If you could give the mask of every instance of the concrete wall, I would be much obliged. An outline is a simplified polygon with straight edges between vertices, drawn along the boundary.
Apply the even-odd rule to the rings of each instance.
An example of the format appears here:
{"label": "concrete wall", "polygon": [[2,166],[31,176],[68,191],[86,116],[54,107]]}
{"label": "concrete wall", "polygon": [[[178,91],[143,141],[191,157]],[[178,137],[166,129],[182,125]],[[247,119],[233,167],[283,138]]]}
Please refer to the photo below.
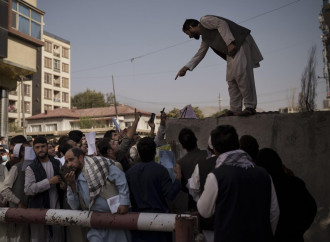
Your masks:
{"label": "concrete wall", "polygon": [[[191,128],[195,133],[198,140],[199,147],[205,149],[210,132],[218,125],[229,124],[234,126],[240,136],[247,134],[254,136],[258,140],[260,148],[269,147],[275,149],[279,154],[284,164],[294,172],[296,176],[304,180],[306,186],[317,202],[318,208],[318,213],[311,228],[305,234],[305,241],[321,242],[326,241],[330,241],[330,112],[314,112],[312,113],[280,114],[260,114],[249,117],[238,117],[210,118],[199,120],[180,119],[167,121],[167,130],[166,134],[167,140],[175,140],[179,145],[178,138],[178,134],[183,127]],[[184,154],[180,145],[176,146],[180,157]]]}

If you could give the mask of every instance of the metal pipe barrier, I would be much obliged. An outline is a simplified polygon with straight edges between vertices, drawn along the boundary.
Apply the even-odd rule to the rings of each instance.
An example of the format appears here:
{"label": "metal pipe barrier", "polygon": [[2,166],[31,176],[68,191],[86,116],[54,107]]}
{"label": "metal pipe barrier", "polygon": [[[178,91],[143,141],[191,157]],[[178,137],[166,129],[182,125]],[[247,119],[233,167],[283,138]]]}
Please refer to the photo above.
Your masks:
{"label": "metal pipe barrier", "polygon": [[17,223],[40,224],[50,225],[71,226],[78,226],[94,228],[107,228],[133,230],[155,231],[170,232],[174,231],[176,240],[180,242],[189,242],[194,241],[194,233],[198,232],[198,217],[193,215],[185,214],[180,214],[146,213],[137,213],[131,212],[123,215],[117,214],[73,210],[51,209],[34,209],[12,208],[0,208],[0,222],[5,223]]}

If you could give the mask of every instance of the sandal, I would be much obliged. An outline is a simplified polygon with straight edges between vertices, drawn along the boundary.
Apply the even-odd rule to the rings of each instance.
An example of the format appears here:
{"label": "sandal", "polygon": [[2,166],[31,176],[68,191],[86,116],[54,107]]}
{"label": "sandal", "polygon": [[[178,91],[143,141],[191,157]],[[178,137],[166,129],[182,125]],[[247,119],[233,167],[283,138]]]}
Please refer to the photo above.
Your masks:
{"label": "sandal", "polygon": [[239,116],[249,116],[254,115],[256,114],[256,110],[252,108],[246,108],[241,112],[236,115]]}

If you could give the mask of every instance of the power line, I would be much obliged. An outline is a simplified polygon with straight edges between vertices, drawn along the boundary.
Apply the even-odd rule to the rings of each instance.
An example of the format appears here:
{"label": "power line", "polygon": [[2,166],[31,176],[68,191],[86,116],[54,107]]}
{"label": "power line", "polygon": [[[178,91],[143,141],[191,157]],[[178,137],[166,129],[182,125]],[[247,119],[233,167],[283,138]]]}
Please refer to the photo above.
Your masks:
{"label": "power line", "polygon": [[[118,61],[104,65],[92,67],[91,68],[83,69],[76,71],[71,72],[73,73],[84,72],[99,69],[101,69],[109,66],[127,62],[132,62],[137,59],[145,57],[150,55],[155,54],[168,49],[184,44],[191,41],[192,40],[187,40],[182,42],[166,47],[162,48],[158,50],[152,51],[136,57],[131,58]],[[292,2],[281,6],[276,8],[257,15],[244,20],[237,23],[243,23],[257,18],[265,15],[269,13],[274,12],[278,10],[286,7],[293,4],[298,2],[302,0],[296,0]]]}
{"label": "power line", "polygon": [[131,62],[131,63],[136,59],[137,59],[154,54],[155,54],[168,49],[171,48],[184,44],[192,40],[187,40],[167,47],[165,47],[161,49],[149,52],[145,54],[135,57],[119,61],[115,62],[100,66],[92,67],[93,68],[82,69],[77,71],[71,72],[74,73],[78,73],[99,69],[101,69],[109,66],[118,64],[126,62]]}
{"label": "power line", "polygon": [[254,19],[260,17],[269,13],[274,12],[278,10],[286,7],[300,1],[301,0],[297,0],[295,1],[294,1],[290,3],[286,4],[274,9],[268,11],[260,14],[253,17],[251,17],[247,19],[240,22],[238,23],[243,23]]}

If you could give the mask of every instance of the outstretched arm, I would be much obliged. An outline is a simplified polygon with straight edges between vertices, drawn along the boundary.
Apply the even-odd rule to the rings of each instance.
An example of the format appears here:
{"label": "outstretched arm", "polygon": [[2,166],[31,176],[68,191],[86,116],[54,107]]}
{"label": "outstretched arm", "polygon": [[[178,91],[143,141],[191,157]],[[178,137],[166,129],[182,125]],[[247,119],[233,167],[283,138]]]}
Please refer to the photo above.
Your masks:
{"label": "outstretched arm", "polygon": [[209,47],[206,43],[202,41],[201,44],[201,45],[198,51],[194,56],[185,66],[180,69],[175,78],[175,81],[179,76],[183,76],[185,75],[187,70],[188,70],[192,71],[200,62],[205,56],[207,52]]}

